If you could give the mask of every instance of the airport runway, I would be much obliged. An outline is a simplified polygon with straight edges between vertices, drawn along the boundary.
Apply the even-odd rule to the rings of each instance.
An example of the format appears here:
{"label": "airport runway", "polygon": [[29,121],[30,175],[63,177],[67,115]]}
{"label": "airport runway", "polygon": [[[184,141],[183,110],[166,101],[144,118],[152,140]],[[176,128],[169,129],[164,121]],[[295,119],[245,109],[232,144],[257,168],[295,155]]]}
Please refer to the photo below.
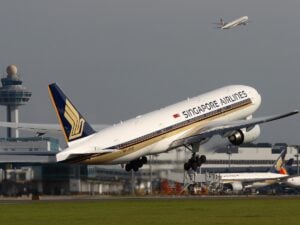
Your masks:
{"label": "airport runway", "polygon": [[199,196],[194,195],[192,196],[40,196],[38,200],[33,200],[29,197],[12,198],[14,197],[0,197],[0,205],[7,204],[19,204],[32,202],[47,201],[65,202],[68,201],[72,202],[89,201],[137,201],[142,200],[140,201],[155,200],[167,201],[178,200],[206,200],[210,199],[214,200],[219,199],[260,199],[300,199],[300,195],[231,195],[213,196],[209,196],[205,195]]}

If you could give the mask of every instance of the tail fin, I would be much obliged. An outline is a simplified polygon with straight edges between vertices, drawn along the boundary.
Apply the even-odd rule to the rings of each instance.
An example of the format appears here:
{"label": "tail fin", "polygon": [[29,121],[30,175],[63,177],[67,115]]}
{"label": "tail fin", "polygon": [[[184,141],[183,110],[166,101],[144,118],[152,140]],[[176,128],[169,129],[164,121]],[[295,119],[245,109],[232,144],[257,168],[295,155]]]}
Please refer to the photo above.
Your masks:
{"label": "tail fin", "polygon": [[288,174],[286,169],[285,166],[285,158],[287,151],[285,148],[280,154],[277,160],[275,161],[270,170],[270,172],[282,174]]}
{"label": "tail fin", "polygon": [[292,166],[294,162],[294,158],[290,158],[286,163],[286,167],[291,167]]}
{"label": "tail fin", "polygon": [[48,85],[49,94],[54,108],[57,114],[58,120],[60,124],[65,137],[65,139],[68,144],[71,142],[90,135],[95,132],[92,127],[88,124],[84,118],[77,110],[56,83]]}
{"label": "tail fin", "polygon": [[223,27],[225,24],[225,23],[223,19],[221,17],[220,19],[220,23]]}

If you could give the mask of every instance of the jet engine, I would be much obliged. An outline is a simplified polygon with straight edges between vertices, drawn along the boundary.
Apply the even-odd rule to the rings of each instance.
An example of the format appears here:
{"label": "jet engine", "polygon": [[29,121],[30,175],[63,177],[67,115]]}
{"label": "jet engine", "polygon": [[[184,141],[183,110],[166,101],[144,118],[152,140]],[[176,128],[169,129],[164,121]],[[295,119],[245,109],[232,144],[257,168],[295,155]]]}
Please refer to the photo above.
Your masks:
{"label": "jet engine", "polygon": [[223,185],[224,190],[238,191],[242,191],[243,190],[243,186],[241,182],[233,182],[231,183],[227,183]]}
{"label": "jet engine", "polygon": [[235,131],[234,133],[228,136],[228,139],[231,144],[236,145],[240,145],[244,143],[249,143],[255,140],[259,137],[260,133],[260,129],[259,125],[255,125],[254,127],[249,130],[250,129],[245,128]]}
{"label": "jet engine", "polygon": [[239,182],[235,182],[231,184],[232,186],[232,190],[235,191],[239,191],[243,190],[243,187],[241,183]]}
{"label": "jet engine", "polygon": [[294,176],[296,177],[291,177],[286,180],[285,182],[288,186],[295,187],[299,188],[300,186],[300,176]]}

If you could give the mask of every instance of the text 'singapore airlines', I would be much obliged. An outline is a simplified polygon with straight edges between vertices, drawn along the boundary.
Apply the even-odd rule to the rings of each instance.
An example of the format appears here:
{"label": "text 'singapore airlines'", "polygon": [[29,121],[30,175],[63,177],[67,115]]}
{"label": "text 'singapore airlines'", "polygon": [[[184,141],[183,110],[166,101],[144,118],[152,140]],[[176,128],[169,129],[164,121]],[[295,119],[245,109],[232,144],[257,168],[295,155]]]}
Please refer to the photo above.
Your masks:
{"label": "text 'singapore airlines'", "polygon": [[240,91],[240,92],[232,94],[231,96],[226,96],[222,98],[216,99],[218,100],[213,100],[209,102],[207,102],[201,105],[196,106],[187,110],[184,110],[182,113],[186,119],[187,118],[188,118],[199,115],[199,114],[204,113],[208,111],[215,110],[226,106],[229,104],[234,103],[240,100],[247,98],[247,93],[244,91]]}

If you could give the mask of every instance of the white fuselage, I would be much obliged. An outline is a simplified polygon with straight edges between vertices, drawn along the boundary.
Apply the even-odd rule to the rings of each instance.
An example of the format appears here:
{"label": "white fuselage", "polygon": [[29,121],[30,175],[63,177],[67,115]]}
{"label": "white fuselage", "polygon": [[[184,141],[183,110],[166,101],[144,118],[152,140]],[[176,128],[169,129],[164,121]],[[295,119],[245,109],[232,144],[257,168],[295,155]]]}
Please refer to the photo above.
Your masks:
{"label": "white fuselage", "polygon": [[247,24],[248,20],[248,17],[246,16],[239,18],[233,21],[228,23],[221,27],[221,29],[229,29],[239,25],[245,24],[243,25]]}
{"label": "white fuselage", "polygon": [[114,164],[125,163],[145,155],[160,153],[171,149],[171,143],[176,140],[190,134],[211,122],[218,121],[232,121],[246,118],[257,110],[261,102],[261,98],[257,91],[252,87],[240,85],[231,85],[180,102],[117,124],[102,130],[89,136],[70,143],[69,147],[63,151],[57,154],[57,161],[62,161],[67,159],[70,155],[83,154],[98,154],[97,157],[89,158],[87,157],[79,163],[96,164]]}
{"label": "white fuselage", "polygon": [[231,183],[229,184],[238,183],[244,184],[244,188],[259,188],[267,186],[275,183],[279,181],[278,180],[288,176],[287,174],[283,174],[268,172],[260,172],[256,173],[221,173],[219,174],[220,180],[221,183],[226,184]]}

